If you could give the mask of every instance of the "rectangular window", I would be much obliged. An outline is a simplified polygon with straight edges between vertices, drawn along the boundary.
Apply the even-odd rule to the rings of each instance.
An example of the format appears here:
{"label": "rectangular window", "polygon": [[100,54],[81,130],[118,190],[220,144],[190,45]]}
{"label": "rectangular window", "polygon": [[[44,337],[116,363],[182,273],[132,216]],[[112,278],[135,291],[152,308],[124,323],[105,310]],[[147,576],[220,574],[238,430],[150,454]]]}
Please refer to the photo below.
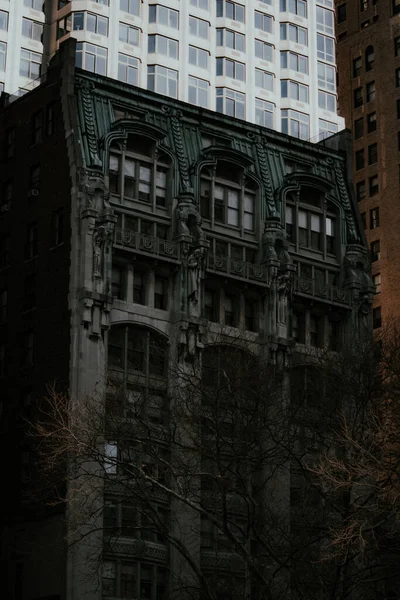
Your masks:
{"label": "rectangular window", "polygon": [[325,36],[321,34],[317,34],[317,55],[318,59],[319,59],[334,63],[335,61],[335,48],[334,41],[332,38]]}
{"label": "rectangular window", "polygon": [[394,40],[394,53],[396,57],[399,56],[400,56],[400,36],[397,36]]}
{"label": "rectangular window", "polygon": [[367,116],[367,132],[370,133],[376,131],[377,127],[377,119],[376,112],[372,112],[374,113],[369,113]]}
{"label": "rectangular window", "polygon": [[0,42],[0,71],[5,71],[6,65],[6,56],[7,44],[3,42]]}
{"label": "rectangular window", "polygon": [[363,98],[362,87],[358,88],[353,91],[354,104],[354,108],[357,108],[363,105]]}
{"label": "rectangular window", "polygon": [[256,86],[269,91],[273,91],[274,74],[255,68],[255,82]]}
{"label": "rectangular window", "polygon": [[35,10],[42,11],[43,4],[43,0],[24,0],[24,6],[26,6]]}
{"label": "rectangular window", "polygon": [[[136,27],[123,23],[119,23],[119,40],[127,44],[138,46],[139,44],[139,36],[140,30]],[[153,35],[148,37],[154,37]]]}
{"label": "rectangular window", "polygon": [[400,13],[400,0],[392,0],[392,5],[393,15]]}
{"label": "rectangular window", "polygon": [[282,132],[301,139],[308,140],[309,138],[309,115],[301,113],[297,111],[291,110],[281,110],[281,130]]}
{"label": "rectangular window", "polygon": [[333,11],[328,10],[319,6],[318,5],[316,9],[317,13],[317,31],[330,35],[334,36],[334,15]]}
{"label": "rectangular window", "polygon": [[178,59],[178,41],[164,36],[158,35],[148,35],[148,53],[159,53],[170,58]]}
{"label": "rectangular window", "polygon": [[345,21],[346,21],[347,16],[346,3],[342,4],[341,4],[336,7],[337,15],[337,21],[339,25]]}
{"label": "rectangular window", "polygon": [[307,36],[307,29],[299,26],[288,23],[281,23],[280,28],[280,40],[289,40],[293,42],[307,46],[308,45]]}
{"label": "rectangular window", "polygon": [[208,108],[208,98],[209,82],[195,77],[189,76],[188,101],[191,103],[201,107]]}
{"label": "rectangular window", "polygon": [[375,208],[370,210],[370,229],[374,229],[379,227],[380,225],[379,211],[379,207]]}
{"label": "rectangular window", "polygon": [[29,51],[30,50],[21,49],[20,68],[19,72],[21,77],[25,77],[33,80],[39,78],[41,71],[41,66],[42,56],[41,54]]}
{"label": "rectangular window", "polygon": [[135,269],[134,273],[133,296],[133,302],[137,304],[144,305],[145,303],[145,279],[143,273]]}
{"label": "rectangular window", "polygon": [[371,165],[377,163],[377,157],[378,159],[377,150],[377,144],[375,143],[368,146],[368,164]]}
{"label": "rectangular window", "polygon": [[225,323],[225,325],[231,326],[235,326],[236,322],[235,315],[235,305],[237,301],[235,297],[231,295],[225,294],[224,301]]}
{"label": "rectangular window", "polygon": [[199,8],[206,10],[209,10],[209,0],[190,0],[191,4],[192,5]]}
{"label": "rectangular window", "polygon": [[55,109],[54,104],[48,104],[46,108],[46,121],[45,126],[46,132],[46,136],[51,136],[54,132],[54,111]]}
{"label": "rectangular window", "polygon": [[227,29],[223,28],[219,28],[216,30],[217,40],[217,46],[223,46],[231,48],[238,51],[245,52],[245,37],[243,34]]}
{"label": "rectangular window", "polygon": [[148,65],[148,76],[147,81],[148,85],[148,89],[173,98],[177,98],[178,88],[178,71],[173,70],[159,65]]}
{"label": "rectangular window", "polygon": [[319,90],[318,93],[318,106],[322,109],[331,112],[336,112],[336,95],[332,94]]}
{"label": "rectangular window", "polygon": [[256,98],[255,105],[255,118],[256,124],[272,129],[274,124],[274,114],[275,106],[273,103],[265,101],[261,99]]}
{"label": "rectangular window", "polygon": [[375,307],[377,308],[373,308],[373,328],[376,329],[381,327],[382,325],[381,307]]}
{"label": "rectangular window", "polygon": [[39,190],[40,186],[40,166],[41,165],[37,164],[31,167],[29,177],[29,186],[30,190]]}
{"label": "rectangular window", "polygon": [[281,80],[281,98],[290,98],[301,102],[308,103],[308,86],[294,81],[288,80]]}
{"label": "rectangular window", "polygon": [[0,30],[8,31],[8,19],[9,13],[5,11],[1,10],[0,11]]}
{"label": "rectangular window", "polygon": [[257,331],[257,325],[256,321],[257,313],[257,304],[255,300],[245,298],[245,329],[249,331]]}
{"label": "rectangular window", "polygon": [[280,0],[280,12],[289,12],[297,15],[304,18],[307,18],[307,3],[303,0]]}
{"label": "rectangular window", "polygon": [[376,96],[376,92],[375,81],[371,82],[366,85],[366,99],[367,103],[374,101]]}
{"label": "rectangular window", "polygon": [[271,16],[256,10],[254,13],[255,17],[255,27],[260,30],[267,33],[272,33],[273,22],[273,18]]}
{"label": "rectangular window", "polygon": [[366,198],[366,188],[365,181],[361,181],[356,184],[356,196],[358,201],[360,201]]}
{"label": "rectangular window", "polygon": [[319,119],[319,139],[322,140],[327,138],[336,133],[337,133],[338,129],[338,128],[337,124],[321,119]]}
{"label": "rectangular window", "polygon": [[397,118],[398,119],[400,119],[400,99],[397,99],[396,102]]}
{"label": "rectangular window", "polygon": [[216,93],[216,110],[221,113],[238,118],[243,119],[245,118],[245,94],[231,90],[227,88],[217,88]]}
{"label": "rectangular window", "polygon": [[[140,13],[140,0],[120,0],[120,10],[130,14],[138,16]],[[108,0],[107,0],[107,4],[108,4]]]}
{"label": "rectangular window", "polygon": [[36,144],[42,140],[43,130],[43,111],[39,110],[32,116],[31,121],[31,144]]}
{"label": "rectangular window", "polygon": [[158,23],[174,29],[179,29],[179,15],[178,11],[168,8],[165,6],[155,4],[149,6],[149,23]]}
{"label": "rectangular window", "polygon": [[363,137],[363,122],[364,122],[363,118],[358,118],[354,123],[354,138],[357,139]]}
{"label": "rectangular window", "polygon": [[255,41],[255,55],[256,57],[266,61],[273,61],[273,56],[274,48],[272,45],[257,39]]}
{"label": "rectangular window", "polygon": [[118,56],[118,80],[134,85],[138,85],[138,78],[139,60],[133,57],[119,53]]}
{"label": "rectangular window", "polygon": [[355,156],[356,170],[360,170],[360,169],[364,168],[365,164],[364,151],[364,149],[359,149],[361,150],[356,151]]}
{"label": "rectangular window", "polygon": [[43,24],[34,21],[23,17],[22,22],[22,34],[23,36],[37,41],[41,41],[42,36],[43,32]]}
{"label": "rectangular window", "polygon": [[318,87],[332,92],[336,92],[336,79],[335,68],[331,66],[324,63],[318,62]]}
{"label": "rectangular window", "polygon": [[364,230],[368,229],[367,228],[366,213],[364,212],[360,214],[361,222]]}
{"label": "rectangular window", "polygon": [[308,73],[308,59],[306,56],[300,55],[290,51],[283,51],[280,53],[281,59],[281,69],[290,69],[294,71],[306,74]]}
{"label": "rectangular window", "polygon": [[245,81],[245,64],[231,59],[225,58],[216,58],[216,75],[219,76],[225,75],[225,76],[242,81]]}
{"label": "rectangular window", "polygon": [[88,71],[102,75],[107,75],[107,49],[102,47],[87,43],[79,42],[76,45],[76,65],[78,68],[82,68]]}
{"label": "rectangular window", "polygon": [[400,87],[400,68],[397,68],[395,72],[395,83],[396,87]]}
{"label": "rectangular window", "polygon": [[162,310],[167,310],[167,281],[163,278],[157,277],[155,278],[154,297],[154,308]]}
{"label": "rectangular window", "polygon": [[205,293],[205,300],[204,300],[205,314],[204,313],[205,318],[213,322],[218,322],[219,320],[217,306],[217,294],[215,290],[205,288]]}
{"label": "rectangular window", "polygon": [[369,178],[369,196],[371,196],[375,195],[379,192],[379,188],[378,175],[376,175]]}
{"label": "rectangular window", "polygon": [[362,58],[360,57],[356,57],[358,58],[353,59],[353,78],[355,78],[361,75],[362,67]]}
{"label": "rectangular window", "polygon": [[197,66],[201,68],[207,69],[208,65],[209,53],[205,50],[193,46],[189,46],[189,64]]}
{"label": "rectangular window", "polygon": [[189,31],[190,35],[191,35],[205,39],[208,39],[209,35],[210,23],[207,21],[191,16],[189,16]]}
{"label": "rectangular window", "polygon": [[375,294],[379,294],[381,291],[381,274],[375,274],[372,279],[373,279],[373,283],[375,287]]}
{"label": "rectangular window", "polygon": [[217,12],[216,11],[217,17],[225,17],[229,19],[243,23],[245,22],[245,10],[244,6],[235,2],[228,0],[217,0],[216,6]]}

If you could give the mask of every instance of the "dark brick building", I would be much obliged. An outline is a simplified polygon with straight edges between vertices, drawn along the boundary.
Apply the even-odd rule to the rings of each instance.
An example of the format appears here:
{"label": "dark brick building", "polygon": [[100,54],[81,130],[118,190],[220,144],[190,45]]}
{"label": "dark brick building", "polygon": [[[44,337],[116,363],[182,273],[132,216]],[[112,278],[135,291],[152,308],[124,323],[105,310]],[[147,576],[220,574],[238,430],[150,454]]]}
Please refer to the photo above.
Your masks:
{"label": "dark brick building", "polygon": [[340,113],[353,133],[353,173],[359,207],[371,253],[372,273],[377,292],[374,301],[374,327],[378,328],[392,317],[400,317],[400,253],[398,245],[398,235],[400,224],[400,45],[400,4],[395,0],[380,1],[374,0],[346,1],[336,1],[338,86]]}

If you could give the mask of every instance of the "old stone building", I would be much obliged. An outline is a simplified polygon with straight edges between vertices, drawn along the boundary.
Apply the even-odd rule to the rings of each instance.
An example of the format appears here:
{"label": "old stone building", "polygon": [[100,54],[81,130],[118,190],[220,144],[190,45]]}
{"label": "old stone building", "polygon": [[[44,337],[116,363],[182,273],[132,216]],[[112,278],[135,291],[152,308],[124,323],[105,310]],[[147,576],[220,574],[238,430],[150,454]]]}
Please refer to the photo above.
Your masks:
{"label": "old stone building", "polygon": [[[32,468],[21,416],[32,411],[50,381],[69,393],[77,408],[87,394],[104,401],[109,377],[122,383],[136,399],[152,390],[152,410],[147,417],[160,426],[162,409],[172,385],[166,364],[172,360],[185,371],[194,364],[208,369],[223,359],[218,343],[242,342],[279,369],[286,389],[291,368],[308,360],[314,348],[328,348],[334,352],[369,331],[373,289],[363,231],[358,219],[347,155],[347,132],[318,146],[74,68],[75,41],[69,40],[61,48],[41,86],[11,103],[4,94],[0,116],[2,201],[0,227],[0,265],[1,315],[0,376],[6,393],[2,397],[4,446],[15,461],[13,469],[16,479]],[[138,535],[125,527],[114,553],[105,548],[102,587],[96,577],[81,574],[85,549],[69,554],[63,541],[65,522],[61,512],[20,513],[21,485],[7,499],[3,560],[9,570],[9,596],[26,600],[45,598],[139,598],[153,600],[171,597],[168,585],[182,567],[177,547],[169,547],[162,538],[141,536],[141,547],[131,541]],[[218,563],[213,545],[202,544],[200,528],[190,555],[201,571],[227,564]],[[116,526],[124,519],[123,500],[113,497],[100,517]],[[290,514],[291,475],[286,473],[278,482],[281,510]],[[161,516],[175,509],[151,497]],[[238,591],[246,576],[233,560]],[[106,453],[112,465],[116,443],[109,440]],[[244,591],[221,593],[219,598],[244,597]],[[187,516],[179,522],[184,540]]]}

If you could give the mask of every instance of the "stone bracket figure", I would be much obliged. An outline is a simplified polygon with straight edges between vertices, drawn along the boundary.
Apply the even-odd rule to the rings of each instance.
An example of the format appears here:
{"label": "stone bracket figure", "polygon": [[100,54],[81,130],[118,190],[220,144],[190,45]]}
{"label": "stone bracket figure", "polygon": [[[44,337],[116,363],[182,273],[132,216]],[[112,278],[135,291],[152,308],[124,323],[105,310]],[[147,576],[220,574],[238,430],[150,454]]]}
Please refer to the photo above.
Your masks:
{"label": "stone bracket figure", "polygon": [[187,259],[187,291],[188,311],[190,316],[199,318],[201,315],[201,308],[202,286],[201,282],[204,272],[206,249],[203,247],[199,247],[190,253]]}
{"label": "stone bracket figure", "polygon": [[109,251],[109,247],[111,239],[111,231],[103,225],[94,230],[93,237],[93,277],[96,278],[104,279],[105,256]]}

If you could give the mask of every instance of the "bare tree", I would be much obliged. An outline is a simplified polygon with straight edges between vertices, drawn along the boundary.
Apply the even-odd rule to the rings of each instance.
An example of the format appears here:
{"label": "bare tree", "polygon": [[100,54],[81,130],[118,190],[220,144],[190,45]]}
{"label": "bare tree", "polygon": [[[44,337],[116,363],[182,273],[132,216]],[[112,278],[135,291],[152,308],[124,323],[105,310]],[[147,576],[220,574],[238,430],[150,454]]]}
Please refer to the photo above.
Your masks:
{"label": "bare tree", "polygon": [[336,583],[331,592],[331,598],[350,598],[356,593],[367,598],[398,598],[398,572],[400,543],[400,332],[397,324],[391,324],[375,338],[339,354],[323,355],[317,363],[325,388],[325,403],[337,406],[329,426],[330,434],[320,443],[320,451],[313,461],[308,460],[304,465],[317,480],[327,508],[328,528],[323,561],[336,566]]}
{"label": "bare tree", "polygon": [[[134,373],[128,382],[114,378],[106,383],[107,392],[73,400],[51,390],[33,431],[40,444],[42,482],[47,481],[66,505],[70,545],[94,538],[93,556],[103,562],[103,588],[110,597],[117,594],[113,559],[130,543],[133,556],[150,560],[146,554],[149,543],[170,556],[171,570],[168,597],[261,599],[308,598],[332,598],[377,597],[395,574],[394,565],[398,544],[399,504],[399,412],[398,407],[400,338],[393,329],[377,340],[339,354],[323,351],[308,357],[305,365],[290,372],[291,392],[288,374],[246,341],[221,338],[203,350],[201,362],[188,357],[168,366],[169,392],[165,395],[157,378],[157,369],[164,359],[164,348],[153,348],[153,376],[145,389]],[[165,587],[165,572],[160,570],[157,586],[160,599]],[[132,583],[127,565],[123,583],[128,598]],[[57,481],[60,471],[67,482],[66,495]]]}

